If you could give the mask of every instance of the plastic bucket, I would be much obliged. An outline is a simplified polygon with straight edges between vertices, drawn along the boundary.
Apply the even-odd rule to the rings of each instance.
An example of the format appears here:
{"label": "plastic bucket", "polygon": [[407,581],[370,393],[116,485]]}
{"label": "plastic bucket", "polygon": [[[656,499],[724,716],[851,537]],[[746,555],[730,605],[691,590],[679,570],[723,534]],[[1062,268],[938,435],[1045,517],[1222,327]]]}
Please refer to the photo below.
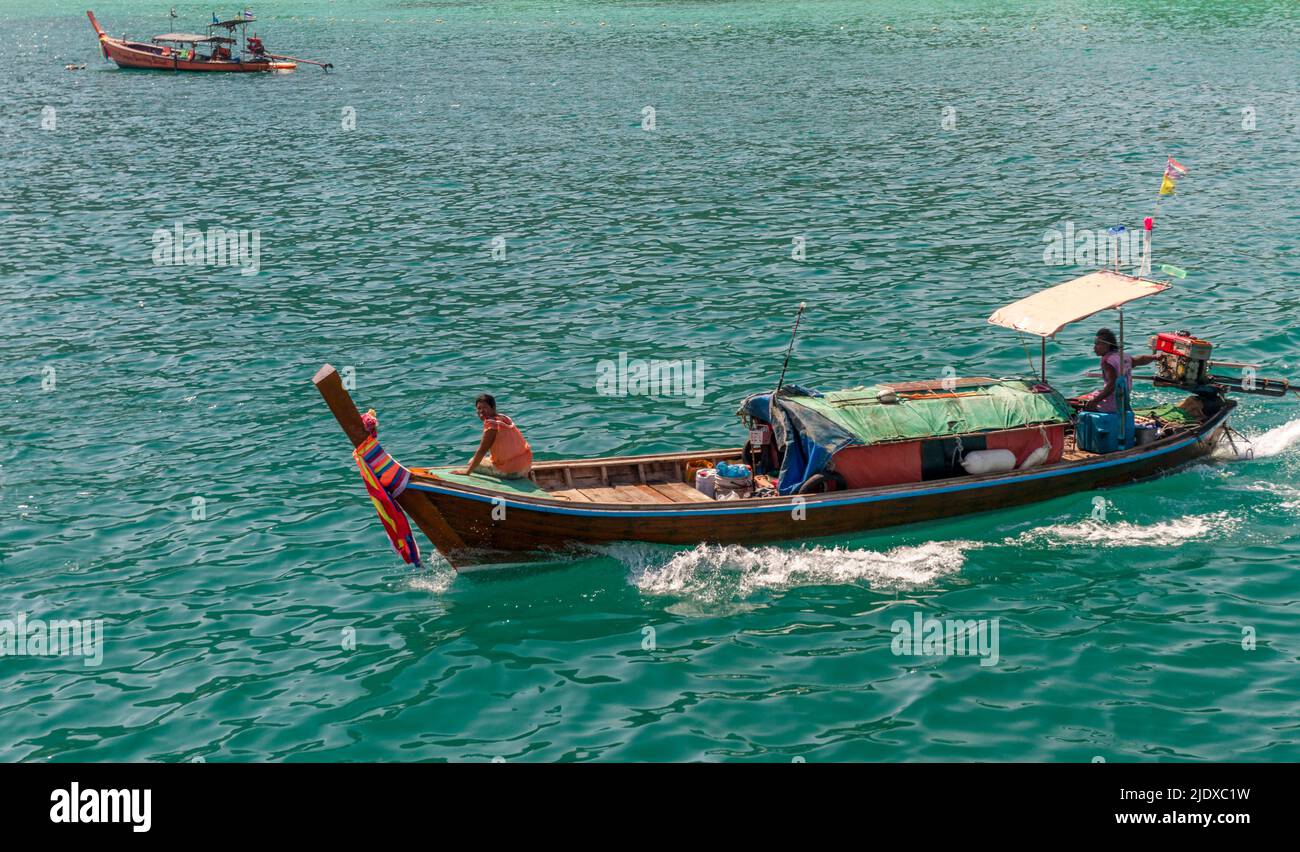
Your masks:
{"label": "plastic bucket", "polygon": [[714,498],[716,493],[715,486],[717,479],[716,470],[712,468],[706,468],[696,472],[694,485],[697,490],[710,498]]}

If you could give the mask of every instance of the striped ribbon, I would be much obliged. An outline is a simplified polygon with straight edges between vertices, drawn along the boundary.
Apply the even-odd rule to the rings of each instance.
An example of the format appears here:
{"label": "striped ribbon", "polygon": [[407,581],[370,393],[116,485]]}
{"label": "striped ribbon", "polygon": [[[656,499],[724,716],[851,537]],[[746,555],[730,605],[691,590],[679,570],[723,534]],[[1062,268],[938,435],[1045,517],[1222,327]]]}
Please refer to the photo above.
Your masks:
{"label": "striped ribbon", "polygon": [[360,472],[366,489],[393,547],[406,563],[419,567],[420,561],[418,546],[404,514],[395,499],[404,491],[410,480],[410,473],[382,449],[375,436],[371,435],[354,449],[353,456]]}

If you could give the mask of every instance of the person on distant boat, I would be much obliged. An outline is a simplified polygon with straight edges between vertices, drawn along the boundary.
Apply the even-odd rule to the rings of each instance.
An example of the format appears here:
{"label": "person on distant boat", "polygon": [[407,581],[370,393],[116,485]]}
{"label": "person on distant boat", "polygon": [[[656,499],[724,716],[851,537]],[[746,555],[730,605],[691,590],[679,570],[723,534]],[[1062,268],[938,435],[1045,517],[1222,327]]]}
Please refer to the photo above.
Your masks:
{"label": "person on distant boat", "polygon": [[[511,418],[497,412],[495,398],[485,393],[476,398],[476,413],[485,426],[478,449],[465,470],[455,470],[456,474],[466,475],[478,472],[508,479],[526,478],[531,470],[532,462],[531,447]],[[490,459],[484,464],[485,456]]]}
{"label": "person on distant boat", "polygon": [[1097,333],[1094,344],[1094,353],[1101,357],[1101,367],[1104,383],[1101,389],[1090,396],[1083,407],[1084,410],[1111,413],[1118,412],[1116,388],[1119,377],[1123,375],[1126,387],[1131,390],[1132,374],[1132,367],[1148,364],[1156,360],[1156,355],[1131,356],[1125,352],[1121,357],[1118,341],[1114,332],[1107,328],[1102,328]]}

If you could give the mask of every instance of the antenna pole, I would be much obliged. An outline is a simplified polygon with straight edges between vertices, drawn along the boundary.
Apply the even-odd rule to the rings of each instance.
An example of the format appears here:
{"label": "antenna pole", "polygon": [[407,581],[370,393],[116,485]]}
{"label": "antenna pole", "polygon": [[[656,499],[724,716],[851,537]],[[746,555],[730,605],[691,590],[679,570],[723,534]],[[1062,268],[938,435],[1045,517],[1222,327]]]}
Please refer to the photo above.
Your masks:
{"label": "antenna pole", "polygon": [[[1144,218],[1143,243],[1142,251],[1143,255],[1138,272],[1139,276],[1147,276],[1151,274],[1152,262],[1152,233],[1154,225],[1154,216]],[[1158,213],[1159,202],[1157,200],[1156,207]]]}
{"label": "antenna pole", "polygon": [[775,390],[772,397],[772,404],[775,405],[777,398],[782,387],[785,376],[802,315],[806,307],[806,303],[801,302],[799,306],[791,337],[785,357],[782,370]]}

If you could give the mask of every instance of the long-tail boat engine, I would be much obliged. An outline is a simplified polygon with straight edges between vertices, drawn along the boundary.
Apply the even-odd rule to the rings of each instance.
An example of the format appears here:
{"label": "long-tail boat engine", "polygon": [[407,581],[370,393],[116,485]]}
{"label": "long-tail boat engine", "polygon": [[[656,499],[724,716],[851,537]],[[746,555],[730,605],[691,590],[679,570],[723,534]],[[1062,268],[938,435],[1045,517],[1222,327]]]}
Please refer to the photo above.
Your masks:
{"label": "long-tail boat engine", "polygon": [[1210,357],[1213,347],[1212,342],[1194,337],[1187,330],[1175,333],[1163,332],[1152,337],[1149,342],[1151,350],[1158,356],[1155,365],[1156,383],[1191,389],[1210,384]]}
{"label": "long-tail boat engine", "polygon": [[[1169,386],[1192,390],[1214,387],[1225,390],[1282,397],[1292,388],[1287,380],[1256,377],[1255,372],[1256,365],[1211,361],[1213,345],[1210,341],[1194,337],[1189,330],[1175,332],[1162,332],[1150,338],[1149,343],[1151,349],[1156,355],[1154,382],[1156,386]],[[1240,369],[1240,376],[1227,376],[1213,372],[1215,367]]]}

